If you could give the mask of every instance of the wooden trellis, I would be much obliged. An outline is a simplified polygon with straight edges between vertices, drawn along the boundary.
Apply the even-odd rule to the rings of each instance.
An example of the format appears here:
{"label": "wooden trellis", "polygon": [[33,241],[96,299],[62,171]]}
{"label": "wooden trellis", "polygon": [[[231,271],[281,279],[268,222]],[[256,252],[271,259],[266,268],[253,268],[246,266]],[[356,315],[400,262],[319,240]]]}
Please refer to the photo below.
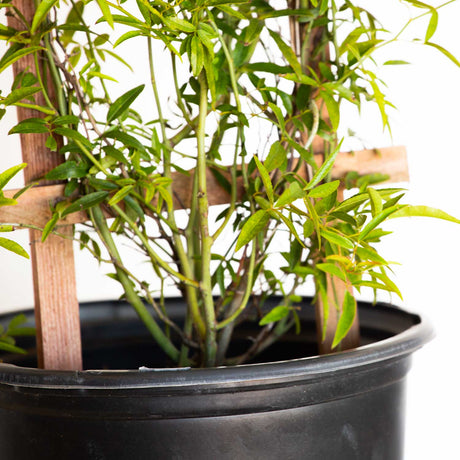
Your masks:
{"label": "wooden trellis", "polygon": [[[74,224],[88,220],[85,211],[69,215],[57,224],[57,232],[70,237],[65,239],[51,234],[45,243],[41,242],[41,232],[37,230],[30,230],[31,256],[34,284],[38,358],[40,367],[49,369],[74,370],[82,369],[81,345],[78,304],[76,290],[72,234]],[[388,175],[391,182],[408,181],[408,172],[405,149],[401,146],[376,150],[367,150],[339,153],[332,172],[332,178],[343,180],[348,172],[356,171],[360,174],[382,173]],[[51,217],[50,207],[63,197],[64,185],[40,180],[37,185],[21,195],[16,206],[0,208],[0,222],[6,223],[17,222],[42,228]],[[24,172],[26,184],[34,183],[48,171],[57,166],[62,160],[62,156],[45,148],[46,134],[21,134],[22,157],[28,165]],[[192,193],[192,179],[178,173],[173,179],[173,186],[177,208],[186,207],[190,201]],[[208,178],[209,201],[211,205],[228,203],[230,198],[217,182],[210,172]],[[34,13],[33,1],[28,0],[15,0],[14,4],[31,23]],[[14,64],[15,75],[27,68],[34,69],[33,56],[29,55]],[[19,121],[40,115],[31,110],[19,107],[18,112]],[[19,24],[15,23],[14,18],[9,18],[11,26],[18,28]],[[5,196],[13,196],[15,191],[6,191]],[[325,343],[322,351],[327,351],[330,344]],[[335,327],[332,320],[331,327]]]}

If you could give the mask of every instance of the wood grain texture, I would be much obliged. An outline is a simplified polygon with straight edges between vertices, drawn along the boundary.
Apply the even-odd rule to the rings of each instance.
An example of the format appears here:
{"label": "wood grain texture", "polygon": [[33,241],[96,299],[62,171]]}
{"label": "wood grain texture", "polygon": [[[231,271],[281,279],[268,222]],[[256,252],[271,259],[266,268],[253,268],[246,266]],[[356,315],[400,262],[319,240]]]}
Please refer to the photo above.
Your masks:
{"label": "wood grain texture", "polygon": [[[390,147],[377,150],[365,150],[353,152],[340,152],[332,172],[332,179],[343,179],[349,171],[356,171],[361,174],[382,173],[389,175],[389,182],[395,182],[408,181],[409,177],[408,172],[406,152],[404,147]],[[28,225],[32,225],[43,228],[51,217],[51,210],[50,206],[63,199],[64,184],[58,184],[32,188],[19,197],[17,206],[8,206],[0,208],[0,223],[20,223]],[[192,197],[193,179],[193,171],[188,175],[175,173],[173,177],[173,188],[175,208],[180,209],[188,208]],[[221,186],[211,171],[207,170],[208,192],[210,205],[229,204],[230,196]],[[68,215],[59,225],[73,224],[88,221],[88,216],[84,211]],[[241,199],[243,192],[243,183],[239,181],[237,197]],[[5,191],[5,196],[13,197],[17,190]],[[305,170],[301,170],[300,175],[306,176]],[[230,173],[220,172],[229,178]]]}
{"label": "wood grain texture", "polygon": [[[53,236],[44,243],[40,243],[40,232],[30,230],[32,268],[34,285],[38,359],[41,368],[66,370],[70,369],[77,370],[82,368],[81,345],[79,317],[79,306],[77,302],[72,239],[66,239]],[[23,161],[28,164],[24,171],[25,184],[38,181],[42,186],[51,184],[41,180],[45,173],[60,164],[63,158],[59,153],[49,151],[45,145],[47,134],[21,134],[21,145]],[[13,4],[23,15],[27,21],[31,24],[35,9],[33,0],[14,0]],[[36,73],[33,55],[28,55],[14,63],[13,70],[15,76],[25,70]],[[26,108],[18,107],[18,122],[33,117],[42,117],[42,113]],[[14,16],[8,16],[9,25],[19,29],[24,27]],[[39,105],[47,105],[40,94],[35,101]],[[70,235],[73,230],[70,226],[62,230]]]}

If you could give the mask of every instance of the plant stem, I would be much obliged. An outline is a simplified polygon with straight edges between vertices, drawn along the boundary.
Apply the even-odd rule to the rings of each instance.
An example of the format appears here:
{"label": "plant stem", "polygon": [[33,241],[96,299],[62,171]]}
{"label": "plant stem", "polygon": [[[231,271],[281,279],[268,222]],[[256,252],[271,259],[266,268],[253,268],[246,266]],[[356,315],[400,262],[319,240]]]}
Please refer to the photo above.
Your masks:
{"label": "plant stem", "polygon": [[[171,179],[171,152],[169,142],[166,131],[166,126],[161,107],[161,103],[156,82],[153,58],[152,41],[149,36],[148,41],[149,67],[150,78],[161,127],[163,146],[162,152],[163,154],[164,176]],[[194,279],[194,273],[178,231],[177,224],[175,219],[174,210],[168,211],[167,223],[173,234],[173,238],[177,255],[179,259],[180,266],[186,278],[191,280]],[[193,318],[193,322],[201,338],[204,339],[206,334],[204,322],[199,309],[198,299],[196,290],[189,284],[185,284],[185,288],[189,312]],[[173,197],[172,182],[167,187],[168,194]]]}
{"label": "plant stem", "polygon": [[127,299],[156,341],[169,357],[177,363],[179,360],[179,352],[170,340],[164,333],[150,314],[135,290],[128,275],[119,267],[123,265],[121,258],[101,210],[99,207],[93,207],[89,212],[94,225],[110,255],[113,260],[118,279],[122,285]]}
{"label": "plant stem", "polygon": [[200,93],[199,118],[197,133],[197,158],[198,192],[197,196],[199,219],[199,223],[201,238],[201,281],[200,285],[204,309],[206,328],[205,359],[205,366],[210,367],[215,365],[217,349],[216,336],[216,322],[212,290],[211,267],[211,251],[213,240],[209,233],[208,213],[209,207],[207,192],[206,172],[207,166],[206,162],[205,139],[205,131],[208,101],[207,94],[207,81],[203,70],[199,75]]}

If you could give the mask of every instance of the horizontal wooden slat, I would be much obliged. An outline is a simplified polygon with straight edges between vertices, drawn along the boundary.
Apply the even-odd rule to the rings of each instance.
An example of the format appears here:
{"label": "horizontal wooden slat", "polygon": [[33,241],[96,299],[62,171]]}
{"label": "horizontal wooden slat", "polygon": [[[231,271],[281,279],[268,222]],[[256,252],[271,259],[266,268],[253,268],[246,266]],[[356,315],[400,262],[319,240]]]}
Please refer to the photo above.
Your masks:
{"label": "horizontal wooden slat", "polygon": [[[353,152],[340,152],[332,171],[332,179],[343,179],[349,171],[356,171],[361,174],[380,173],[389,175],[389,182],[401,182],[409,180],[406,152],[405,147],[392,147],[376,150],[364,150]],[[50,206],[63,199],[64,185],[60,184],[33,188],[21,195],[16,206],[7,206],[0,208],[0,223],[19,223],[43,228],[51,216]],[[176,173],[173,180],[173,185],[175,204],[178,209],[188,207],[192,196],[193,176]],[[230,198],[228,193],[221,187],[212,173],[208,170],[208,189],[209,201],[211,205],[224,204],[228,203]],[[85,212],[78,212],[68,216],[58,225],[67,225],[87,221],[87,216]],[[5,191],[5,196],[12,197],[17,191]],[[238,193],[240,197],[242,192],[242,184],[240,184]]]}

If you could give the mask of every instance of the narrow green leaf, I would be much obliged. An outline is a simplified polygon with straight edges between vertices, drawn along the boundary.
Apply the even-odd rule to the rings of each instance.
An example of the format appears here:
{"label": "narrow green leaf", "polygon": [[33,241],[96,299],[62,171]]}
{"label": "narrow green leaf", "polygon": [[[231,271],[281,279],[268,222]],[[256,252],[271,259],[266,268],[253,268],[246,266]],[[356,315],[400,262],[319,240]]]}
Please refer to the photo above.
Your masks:
{"label": "narrow green leaf", "polygon": [[0,232],[10,232],[14,231],[14,226],[12,225],[0,225]]}
{"label": "narrow green leaf", "polygon": [[436,31],[438,24],[438,13],[436,9],[432,7],[431,12],[431,16],[427,29],[425,37],[425,41],[428,42],[434,34]]}
{"label": "narrow green leaf", "polygon": [[22,354],[26,354],[27,352],[23,349],[14,345],[4,342],[6,341],[0,340],[0,350],[1,350],[12,353]]}
{"label": "narrow green leaf", "polygon": [[65,180],[73,178],[81,178],[86,176],[87,172],[87,167],[84,165],[79,165],[74,161],[68,161],[61,164],[46,174],[46,179],[51,180]]}
{"label": "narrow green leaf", "polygon": [[292,182],[287,189],[285,189],[281,196],[278,199],[275,204],[275,207],[279,208],[291,203],[296,200],[305,197],[305,192],[299,184],[298,182]]}
{"label": "narrow green leaf", "polygon": [[388,262],[375,251],[372,247],[368,246],[369,247],[358,247],[356,251],[356,252],[358,256],[361,261],[369,261],[383,265],[388,265]]}
{"label": "narrow green leaf", "polygon": [[112,205],[116,204],[123,199],[130,193],[133,188],[133,185],[128,185],[124,187],[123,187],[115,193],[109,201],[108,204],[110,206],[114,206]]}
{"label": "narrow green leaf", "polygon": [[0,190],[2,190],[5,186],[13,177],[27,166],[26,162],[21,164],[17,165],[10,168],[0,174]]}
{"label": "narrow green leaf", "polygon": [[381,223],[385,220],[392,214],[402,207],[400,205],[396,205],[385,209],[374,217],[364,228],[359,235],[359,240],[365,240],[367,235]]}
{"label": "narrow green leaf", "polygon": [[346,291],[343,303],[342,310],[337,326],[335,334],[332,345],[332,349],[338,346],[341,341],[345,338],[352,326],[356,315],[357,305],[355,299],[350,292]]}
{"label": "narrow green leaf", "polygon": [[303,73],[302,70],[301,65],[291,46],[286,44],[278,33],[268,29],[269,32],[272,38],[275,42],[288,63],[289,63],[298,77],[300,78]]}
{"label": "narrow green leaf", "polygon": [[346,281],[346,276],[344,272],[336,265],[332,263],[319,263],[315,265],[318,269],[335,276],[344,281]]}
{"label": "narrow green leaf", "polygon": [[285,132],[285,120],[281,110],[277,105],[271,102],[268,103],[269,106],[272,110],[276,117],[279,124],[280,128],[282,132]]}
{"label": "narrow green leaf", "polygon": [[31,27],[31,34],[36,34],[37,30],[40,25],[45,19],[49,12],[58,2],[58,0],[42,0],[38,5],[35,12]]}
{"label": "narrow green leaf", "polygon": [[275,322],[276,322],[288,316],[291,310],[290,308],[282,305],[274,307],[269,313],[268,313],[259,321],[259,325],[262,326]]}
{"label": "narrow green leaf", "polygon": [[30,118],[20,122],[11,129],[8,134],[31,133],[48,133],[49,129],[46,124],[45,120],[38,118]]}
{"label": "narrow green leaf", "polygon": [[415,206],[408,205],[401,208],[395,212],[391,214],[390,218],[407,217],[428,217],[440,219],[445,220],[456,223],[460,223],[460,219],[454,217],[439,209],[431,207],[419,205]]}
{"label": "narrow green leaf", "polygon": [[114,44],[114,48],[115,48],[125,41],[135,37],[137,37],[144,34],[144,32],[135,30],[132,30],[125,33],[118,38]]}
{"label": "narrow green leaf", "polygon": [[49,235],[54,229],[59,219],[59,214],[55,213],[50,220],[46,224],[42,233],[41,241],[43,242],[47,239]]}
{"label": "narrow green leaf", "polygon": [[105,0],[96,0],[103,16],[104,18],[112,29],[114,28],[114,22],[113,18],[108,2]]}
{"label": "narrow green leaf", "polygon": [[258,156],[253,156],[254,159],[261,178],[264,185],[267,196],[271,204],[274,200],[273,190],[273,186],[268,172],[264,165],[263,165],[257,157]]}
{"label": "narrow green leaf", "polygon": [[192,33],[196,31],[196,29],[194,25],[188,21],[174,16],[170,16],[168,17],[164,17],[164,23],[169,27],[174,30],[176,30],[187,33]]}
{"label": "narrow green leaf", "polygon": [[451,53],[447,50],[441,46],[437,44],[430,42],[426,41],[425,44],[435,48],[443,54],[455,64],[460,67],[460,61]]}
{"label": "narrow green leaf", "polygon": [[318,186],[312,189],[307,195],[311,198],[322,198],[326,197],[330,195],[336,191],[340,185],[340,180],[336,180],[336,181],[325,183]]}
{"label": "narrow green leaf", "polygon": [[331,170],[334,164],[340,148],[342,143],[342,140],[334,151],[330,154],[326,160],[317,171],[310,182],[309,182],[305,188],[305,190],[309,190],[316,186]]}
{"label": "narrow green leaf", "polygon": [[54,129],[53,132],[66,138],[74,140],[79,142],[89,148],[91,148],[91,142],[84,136],[79,132],[73,129],[59,126]]}
{"label": "narrow green leaf", "polygon": [[329,92],[324,91],[320,91],[319,95],[324,101],[326,105],[328,113],[331,123],[333,129],[335,132],[338,128],[340,121],[340,108],[339,104]]}
{"label": "narrow green leaf", "polygon": [[143,90],[146,85],[143,84],[128,91],[114,101],[110,107],[107,114],[107,122],[111,123],[110,122],[117,118],[121,115],[127,110],[140,94]]}
{"label": "narrow green leaf", "polygon": [[191,40],[190,53],[190,61],[192,72],[195,76],[198,76],[202,69],[204,64],[204,52],[202,43],[198,36],[194,35]]}
{"label": "narrow green leaf", "polygon": [[370,187],[368,187],[368,191],[370,199],[372,216],[374,217],[381,212],[382,212],[383,208],[383,202],[382,198],[378,192],[374,189]]}
{"label": "narrow green leaf", "polygon": [[85,210],[95,206],[105,200],[109,193],[105,191],[100,191],[98,192],[94,192],[84,196],[78,199],[72,203],[62,212],[61,217],[65,217],[66,215],[83,210]]}
{"label": "narrow green leaf", "polygon": [[268,172],[270,172],[275,169],[281,167],[286,160],[286,152],[283,146],[280,141],[275,141],[270,148],[269,154],[264,162],[264,165]]}
{"label": "narrow green leaf", "polygon": [[397,292],[392,286],[385,284],[376,282],[374,281],[362,280],[355,283],[354,282],[354,286],[359,287],[369,287],[373,289],[386,291],[391,292],[397,293],[400,298],[401,296],[398,289]]}
{"label": "narrow green leaf", "polygon": [[337,245],[347,249],[352,249],[355,247],[354,246],[353,242],[349,239],[330,230],[327,230],[323,228],[320,231],[321,236],[330,242]]}
{"label": "narrow green leaf", "polygon": [[402,294],[397,286],[385,273],[381,272],[370,271],[369,273],[371,276],[376,278],[383,282],[386,287],[392,292],[396,293],[400,298],[402,301],[403,299]]}
{"label": "narrow green leaf", "polygon": [[6,98],[0,102],[6,106],[12,105],[26,98],[28,98],[34,94],[40,91],[40,87],[26,87],[22,88],[19,88],[12,91]]}
{"label": "narrow green leaf", "polygon": [[388,60],[382,65],[409,65],[410,63],[406,61],[402,60]]}
{"label": "narrow green leaf", "polygon": [[258,210],[256,213],[249,217],[241,230],[240,234],[237,241],[235,250],[237,251],[250,242],[259,232],[263,230],[268,222],[270,217],[268,212],[264,210]]}
{"label": "narrow green leaf", "polygon": [[25,250],[17,243],[16,242],[6,238],[0,237],[0,247],[2,247],[8,250],[28,259],[30,257],[29,256]]}

